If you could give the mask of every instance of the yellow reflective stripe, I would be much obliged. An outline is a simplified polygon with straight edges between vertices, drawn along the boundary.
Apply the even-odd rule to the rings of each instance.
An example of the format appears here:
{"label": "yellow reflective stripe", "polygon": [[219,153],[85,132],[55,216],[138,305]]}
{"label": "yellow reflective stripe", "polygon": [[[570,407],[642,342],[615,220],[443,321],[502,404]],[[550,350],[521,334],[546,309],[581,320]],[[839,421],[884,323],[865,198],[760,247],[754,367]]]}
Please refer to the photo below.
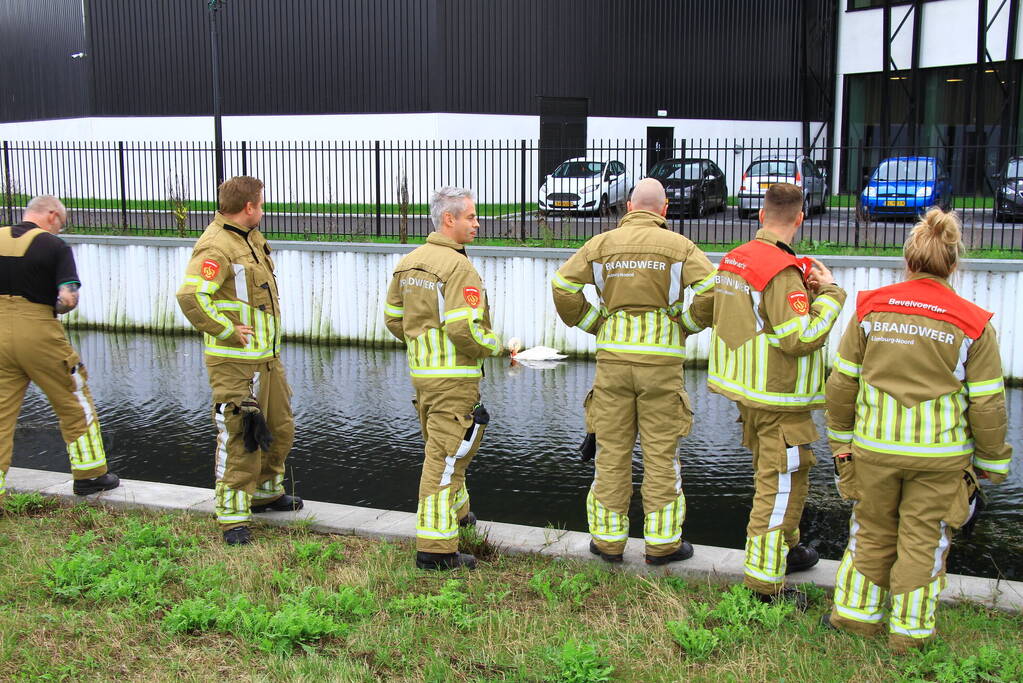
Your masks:
{"label": "yellow reflective stripe", "polygon": [[698,325],[694,320],[689,310],[688,309],[678,317],[682,325],[690,332],[695,333],[701,332],[703,328]]}
{"label": "yellow reflective stripe", "polygon": [[972,464],[976,467],[990,472],[1007,474],[1009,470],[1011,459],[991,460],[975,454],[972,460]]}
{"label": "yellow reflective stripe", "polygon": [[853,437],[853,431],[848,431],[836,430],[829,427],[827,430],[827,434],[828,438],[833,440],[847,443],[852,441]]}
{"label": "yellow reflective stripe", "polygon": [[691,290],[696,294],[702,294],[709,291],[714,288],[717,272],[715,271],[695,284],[691,285]]}
{"label": "yellow reflective stripe", "polygon": [[803,326],[801,323],[803,322],[804,318],[797,317],[784,322],[778,325],[774,326],[774,333],[777,338],[782,338],[788,336],[801,330]]}
{"label": "yellow reflective stripe", "polygon": [[645,542],[653,545],[671,543],[681,539],[681,531],[685,515],[685,500],[683,495],[679,495],[676,499],[658,510],[645,515],[644,535]]}
{"label": "yellow reflective stripe", "polygon": [[860,377],[862,370],[862,365],[850,362],[838,355],[836,358],[834,365],[834,369],[850,377],[856,378]]}
{"label": "yellow reflective stripe", "polygon": [[976,382],[967,382],[966,387],[968,395],[972,398],[982,396],[998,394],[1004,391],[1004,382],[1002,378]]}
{"label": "yellow reflective stripe", "polygon": [[593,324],[599,317],[599,310],[591,304],[587,312],[577,325],[581,329],[588,332]]}
{"label": "yellow reflective stripe", "polygon": [[826,295],[822,295],[815,300],[814,304],[820,303],[824,304],[824,309],[815,323],[810,326],[801,334],[800,339],[805,342],[812,342],[829,332],[841,309],[841,305],[836,300],[831,297]]}
{"label": "yellow reflective stripe", "polygon": [[766,534],[747,538],[744,570],[747,575],[766,582],[776,584],[784,582],[785,573],[782,564],[782,547],[784,543],[781,530],[777,529]]}
{"label": "yellow reflective stripe", "polygon": [[610,510],[603,506],[596,498],[591,488],[587,497],[587,511],[588,523],[591,535],[598,539],[610,542],[625,541],[628,537],[628,516]]}
{"label": "yellow reflective stripe", "polygon": [[451,488],[447,487],[419,501],[417,512],[417,519],[416,536],[420,538],[446,540],[457,538],[458,534],[458,527],[456,515],[457,508],[451,500]]}
{"label": "yellow reflective stripe", "polygon": [[931,444],[909,443],[892,439],[875,439],[863,434],[858,430],[854,432],[853,442],[857,445],[876,452],[919,457],[948,457],[973,454],[974,446],[972,439],[951,443],[939,443]]}
{"label": "yellow reflective stripe", "polygon": [[820,392],[812,392],[804,395],[783,393],[773,393],[757,391],[751,388],[718,375],[709,374],[708,382],[728,391],[735,393],[760,403],[782,406],[794,406],[824,404],[824,394]]}
{"label": "yellow reflective stripe", "polygon": [[386,315],[392,317],[398,318],[402,318],[404,314],[404,309],[400,307],[393,306],[389,304],[385,304],[384,310]]}
{"label": "yellow reflective stripe", "polygon": [[469,319],[473,314],[472,310],[467,308],[460,308],[458,309],[454,309],[445,313],[443,317],[444,324],[445,323],[451,322],[456,320]]}
{"label": "yellow reflective stripe", "polygon": [[571,282],[560,275],[560,274],[557,270],[551,280],[553,286],[569,293],[576,293],[582,290],[583,284]]}
{"label": "yellow reflective stripe", "polygon": [[452,368],[438,368],[422,369],[418,368],[410,369],[410,375],[413,377],[480,377],[482,374],[481,369],[476,367],[454,367]]}

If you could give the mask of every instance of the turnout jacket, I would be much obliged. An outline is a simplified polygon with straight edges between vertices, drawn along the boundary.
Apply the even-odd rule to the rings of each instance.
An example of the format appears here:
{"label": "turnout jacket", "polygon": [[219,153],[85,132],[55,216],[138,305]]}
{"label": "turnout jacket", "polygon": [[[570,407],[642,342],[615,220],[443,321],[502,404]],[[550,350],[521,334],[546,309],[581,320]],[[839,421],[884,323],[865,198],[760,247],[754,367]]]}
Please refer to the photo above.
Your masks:
{"label": "turnout jacket", "polygon": [[387,329],[406,345],[411,377],[417,378],[478,378],[482,376],[482,358],[501,353],[501,341],[492,331],[487,297],[480,278],[461,245],[437,232],[432,232],[424,244],[403,257],[396,266],[388,288],[384,316]]}
{"label": "turnout jacket", "polygon": [[810,272],[810,260],[797,258],[792,250],[768,230],[760,229],[752,241],[726,254],[719,265],[716,278],[711,343],[709,355],[708,383],[711,390],[750,408],[790,412],[803,412],[824,406],[825,371],[823,347],[845,301],[846,293],[835,284],[821,286],[815,295],[806,288],[805,278]]}
{"label": "turnout jacket", "polygon": [[[207,362],[216,359],[227,359],[240,362],[262,362],[279,356],[280,342],[280,307],[271,250],[265,238],[257,228],[249,229],[230,224],[219,211],[197,242],[187,265],[184,282],[176,294],[182,312],[193,326],[203,334]],[[253,326],[253,334],[243,347],[234,333],[237,324]]]}
{"label": "turnout jacket", "polygon": [[985,471],[993,482],[1002,482],[1008,473],[1012,450],[1005,442],[1007,423],[1002,370],[996,334],[989,321],[993,315],[957,295],[944,279],[928,274],[915,274],[907,281],[858,294],[856,316],[844,333],[827,387],[828,437],[835,454],[852,453],[878,464],[917,470],[952,470],[964,468],[972,460],[974,466]]}
{"label": "turnout jacket", "polygon": [[[596,335],[597,359],[643,365],[666,365],[683,363],[686,335],[703,329],[711,320],[713,304],[714,268],[703,252],[687,238],[668,229],[664,217],[650,211],[636,210],[625,215],[614,230],[591,237],[552,277],[553,298],[557,312],[564,323]],[[594,284],[600,302],[599,307],[589,304],[582,291],[585,284]],[[684,291],[688,287],[696,294],[689,308],[684,307]]]}

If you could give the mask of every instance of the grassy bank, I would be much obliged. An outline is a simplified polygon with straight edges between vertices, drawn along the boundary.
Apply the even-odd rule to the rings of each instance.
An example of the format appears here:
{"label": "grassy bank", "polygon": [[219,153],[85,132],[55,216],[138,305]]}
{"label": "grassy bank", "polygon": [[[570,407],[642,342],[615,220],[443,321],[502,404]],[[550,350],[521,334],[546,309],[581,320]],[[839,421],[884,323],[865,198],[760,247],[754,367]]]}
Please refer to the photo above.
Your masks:
{"label": "grassy bank", "polygon": [[[604,566],[488,552],[480,571],[438,575],[413,569],[410,545],[313,534],[304,526],[258,528],[258,542],[248,547],[224,548],[212,520],[181,515],[110,511],[83,505],[68,508],[34,494],[9,494],[0,521],[0,673],[3,680],[69,680],[606,681],[761,681],[1020,680],[1023,675],[1023,619],[971,606],[945,608],[938,617],[943,639],[921,654],[900,658],[889,655],[882,639],[863,639],[822,630],[818,618],[829,607],[824,592],[811,587],[812,606],[805,615],[753,602],[743,590],[665,576],[645,578],[607,570]],[[463,543],[477,548],[482,539],[465,537]]]}

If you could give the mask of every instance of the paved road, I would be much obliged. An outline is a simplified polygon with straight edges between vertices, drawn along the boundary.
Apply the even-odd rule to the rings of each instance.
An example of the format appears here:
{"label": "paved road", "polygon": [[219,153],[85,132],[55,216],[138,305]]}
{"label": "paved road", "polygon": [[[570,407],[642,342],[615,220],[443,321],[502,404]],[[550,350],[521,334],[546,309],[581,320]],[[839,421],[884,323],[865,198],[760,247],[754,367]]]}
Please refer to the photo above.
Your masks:
{"label": "paved road", "polygon": [[[911,221],[891,220],[864,222],[856,220],[855,212],[847,208],[837,208],[808,218],[801,233],[801,238],[841,245],[878,245],[901,246],[913,225]],[[613,228],[619,217],[615,214],[605,217],[562,215],[543,217],[531,212],[523,225],[519,215],[481,218],[480,237],[525,238],[555,243],[561,239],[583,238]],[[313,216],[301,214],[266,214],[263,223],[263,231],[294,234],[298,238],[308,235],[345,234],[355,238],[399,234],[400,217],[383,215],[378,223],[376,216],[356,215]],[[757,228],[756,219],[740,219],[733,207],[701,218],[670,219],[671,227],[700,243],[723,244],[751,239]],[[1023,250],[1023,223],[995,222],[992,210],[979,209],[963,211],[964,234],[967,247]],[[156,229],[173,229],[178,225],[170,211],[127,211],[127,221],[132,233]],[[119,210],[76,210],[72,214],[72,224],[87,227],[118,227],[123,219]],[[412,216],[407,219],[408,235],[426,235],[432,228],[429,217]],[[209,220],[209,214],[194,213],[187,217],[187,225],[191,231],[203,229]]]}

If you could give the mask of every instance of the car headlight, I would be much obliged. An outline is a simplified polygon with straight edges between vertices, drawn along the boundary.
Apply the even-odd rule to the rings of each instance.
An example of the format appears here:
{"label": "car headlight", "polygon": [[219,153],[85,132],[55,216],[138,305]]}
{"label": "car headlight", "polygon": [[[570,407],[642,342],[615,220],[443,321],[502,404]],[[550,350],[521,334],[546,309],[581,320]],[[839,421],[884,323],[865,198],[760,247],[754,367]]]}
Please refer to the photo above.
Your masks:
{"label": "car headlight", "polygon": [[1010,185],[1006,185],[1001,188],[1002,193],[1006,195],[1011,196],[1019,194],[1019,192],[1015,186]]}
{"label": "car headlight", "polygon": [[580,191],[581,194],[587,194],[592,192],[596,190],[600,186],[597,184],[593,184],[583,187]]}
{"label": "car headlight", "polygon": [[922,187],[917,189],[916,193],[916,197],[921,198],[927,197],[931,195],[933,190],[929,187]]}
{"label": "car headlight", "polygon": [[866,197],[877,197],[877,188],[871,186],[866,188],[863,193]]}

